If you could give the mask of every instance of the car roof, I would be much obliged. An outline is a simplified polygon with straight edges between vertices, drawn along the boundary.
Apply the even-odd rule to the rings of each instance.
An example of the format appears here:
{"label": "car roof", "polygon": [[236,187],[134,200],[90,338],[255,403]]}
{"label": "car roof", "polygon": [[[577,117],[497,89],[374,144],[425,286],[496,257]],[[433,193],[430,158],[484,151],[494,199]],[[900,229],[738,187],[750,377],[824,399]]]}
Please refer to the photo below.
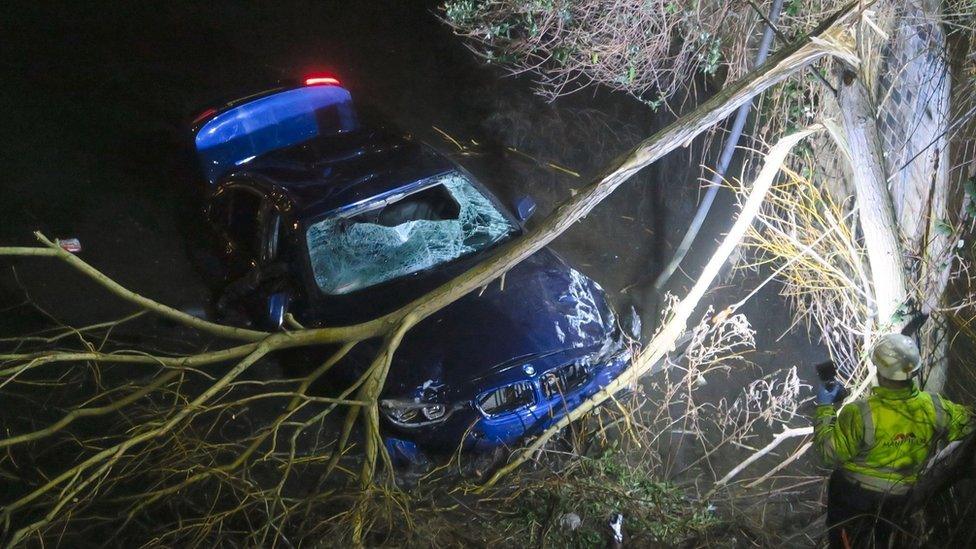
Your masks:
{"label": "car roof", "polygon": [[354,131],[322,136],[297,145],[269,152],[250,161],[229,176],[230,180],[250,179],[280,191],[287,196],[293,208],[293,215],[299,219],[311,219],[375,197],[397,192],[420,180],[458,169],[452,161],[407,135],[397,134],[384,129],[361,128]]}

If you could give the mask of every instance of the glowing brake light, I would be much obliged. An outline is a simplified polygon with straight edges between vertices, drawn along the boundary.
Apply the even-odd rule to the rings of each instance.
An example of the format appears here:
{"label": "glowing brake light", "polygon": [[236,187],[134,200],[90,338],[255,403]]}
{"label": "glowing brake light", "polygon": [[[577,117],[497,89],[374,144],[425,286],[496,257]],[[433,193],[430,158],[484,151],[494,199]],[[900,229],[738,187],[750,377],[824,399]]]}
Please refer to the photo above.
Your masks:
{"label": "glowing brake light", "polygon": [[198,124],[212,116],[217,113],[217,109],[213,108],[209,108],[198,115],[193,119],[192,124],[194,125]]}
{"label": "glowing brake light", "polygon": [[341,84],[336,78],[330,77],[309,77],[304,80],[304,84],[307,86],[320,85],[330,85],[337,86]]}

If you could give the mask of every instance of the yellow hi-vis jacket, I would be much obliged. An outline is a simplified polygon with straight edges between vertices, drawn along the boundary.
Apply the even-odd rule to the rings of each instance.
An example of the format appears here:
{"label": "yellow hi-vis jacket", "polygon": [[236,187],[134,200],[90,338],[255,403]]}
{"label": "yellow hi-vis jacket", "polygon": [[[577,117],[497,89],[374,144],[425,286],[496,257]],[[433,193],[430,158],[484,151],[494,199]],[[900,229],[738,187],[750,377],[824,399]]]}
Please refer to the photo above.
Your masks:
{"label": "yellow hi-vis jacket", "polygon": [[814,444],[825,464],[831,467],[839,467],[849,479],[868,489],[895,494],[906,493],[914,483],[941,441],[953,441],[961,439],[972,431],[970,410],[936,395],[921,391],[913,384],[910,388],[900,389],[874,388],[868,398],[852,402],[842,408],[838,417],[832,405],[821,405],[817,407],[814,425]]}

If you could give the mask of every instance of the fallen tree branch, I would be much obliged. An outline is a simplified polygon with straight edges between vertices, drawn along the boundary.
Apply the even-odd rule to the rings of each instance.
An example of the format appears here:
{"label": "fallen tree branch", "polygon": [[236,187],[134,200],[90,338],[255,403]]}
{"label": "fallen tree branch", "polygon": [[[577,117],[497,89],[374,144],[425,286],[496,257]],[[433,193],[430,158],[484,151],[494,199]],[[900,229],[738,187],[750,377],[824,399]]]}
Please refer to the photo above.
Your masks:
{"label": "fallen tree branch", "polygon": [[[12,513],[62,484],[70,481],[59,500],[42,518],[22,528],[13,534],[9,545],[14,546],[26,536],[47,524],[82,490],[96,481],[110,470],[112,465],[118,461],[130,448],[169,432],[183,421],[193,411],[205,403],[256,362],[267,354],[273,345],[272,341],[261,344],[250,354],[236,365],[221,378],[161,426],[144,431],[124,441],[104,449],[75,466],[71,467],[39,488],[4,507],[2,514],[4,523],[8,523]],[[87,472],[94,468],[92,473]]]}
{"label": "fallen tree branch", "polygon": [[714,493],[715,490],[726,484],[743,470],[753,463],[771,452],[784,441],[794,437],[807,436],[813,433],[812,425],[807,427],[786,429],[774,436],[773,440],[761,449],[755,452],[748,458],[740,463],[715,483],[715,486],[710,493]]}
{"label": "fallen tree branch", "polygon": [[63,249],[39,232],[34,232],[35,236],[42,244],[44,248],[14,247],[0,247],[0,256],[37,256],[57,258],[107,289],[113,294],[134,304],[141,309],[149,310],[159,315],[193,328],[224,338],[252,341],[256,341],[266,337],[269,333],[218,324],[198,318],[179,310],[152,300],[126,288],[104,274],[73,254]]}
{"label": "fallen tree branch", "polygon": [[200,365],[220,363],[245,356],[257,347],[258,343],[251,343],[215,351],[180,357],[162,356],[131,352],[108,353],[98,352],[45,352],[10,354],[0,354],[0,362],[23,362],[23,363],[0,370],[0,376],[9,378],[0,384],[0,388],[17,375],[25,371],[42,365],[61,362],[77,362],[88,361],[108,363],[158,365],[170,368],[190,368]]}
{"label": "fallen tree branch", "polygon": [[782,461],[769,471],[757,479],[745,485],[746,488],[752,488],[767,480],[772,476],[788,466],[804,454],[813,444],[812,440],[805,443],[791,455],[786,459]]}

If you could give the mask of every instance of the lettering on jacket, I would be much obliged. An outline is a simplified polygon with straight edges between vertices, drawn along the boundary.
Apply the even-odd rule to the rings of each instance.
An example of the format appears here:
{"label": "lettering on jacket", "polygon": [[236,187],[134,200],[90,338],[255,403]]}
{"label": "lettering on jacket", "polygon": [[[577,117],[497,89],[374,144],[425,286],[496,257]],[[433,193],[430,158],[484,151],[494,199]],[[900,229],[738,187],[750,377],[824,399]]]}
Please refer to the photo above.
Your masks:
{"label": "lettering on jacket", "polygon": [[915,433],[912,432],[908,433],[899,433],[891,437],[891,439],[883,443],[882,446],[889,447],[900,446],[906,444],[921,444],[923,441]]}

